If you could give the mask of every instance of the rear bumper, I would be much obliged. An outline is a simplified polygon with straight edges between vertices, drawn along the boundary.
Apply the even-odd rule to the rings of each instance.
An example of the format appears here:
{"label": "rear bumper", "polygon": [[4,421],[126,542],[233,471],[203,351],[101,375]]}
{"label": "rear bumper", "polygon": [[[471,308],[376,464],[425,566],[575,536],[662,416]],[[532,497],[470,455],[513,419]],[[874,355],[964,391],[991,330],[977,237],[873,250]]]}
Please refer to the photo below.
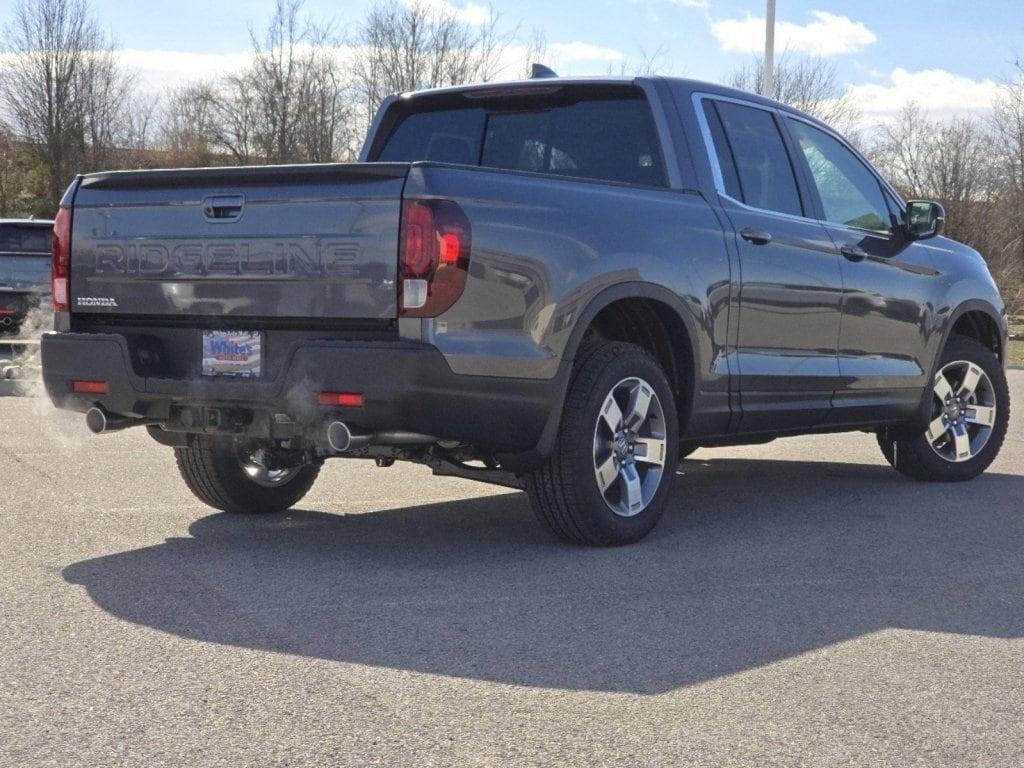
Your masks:
{"label": "rear bumper", "polygon": [[[293,344],[279,376],[270,380],[171,379],[140,375],[134,368],[128,339],[121,334],[55,333],[44,335],[40,348],[46,392],[57,407],[82,412],[99,405],[108,412],[172,425],[176,431],[211,431],[208,424],[186,429],[181,424],[181,413],[188,408],[229,409],[246,417],[243,433],[256,437],[284,437],[319,434],[327,423],[337,419],[364,430],[402,430],[430,435],[442,440],[456,440],[504,452],[521,452],[536,449],[553,414],[557,419],[564,390],[563,376],[548,380],[455,375],[440,352],[432,345],[410,342],[352,342],[311,340]],[[362,407],[325,407],[317,404],[320,391],[359,392],[365,399]],[[79,395],[72,392],[73,380],[106,381],[107,395]]]}
{"label": "rear bumper", "polygon": [[40,295],[29,291],[0,291],[0,330],[20,324],[32,309],[40,307],[41,301]]}

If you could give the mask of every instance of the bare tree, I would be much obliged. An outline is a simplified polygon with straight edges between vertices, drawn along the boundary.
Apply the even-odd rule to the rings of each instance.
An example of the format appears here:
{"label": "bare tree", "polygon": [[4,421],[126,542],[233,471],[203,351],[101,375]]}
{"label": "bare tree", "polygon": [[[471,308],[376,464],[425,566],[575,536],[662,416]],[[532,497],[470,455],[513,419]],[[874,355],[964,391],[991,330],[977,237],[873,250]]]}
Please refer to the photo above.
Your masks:
{"label": "bare tree", "polygon": [[[852,138],[857,138],[856,131],[861,115],[849,94],[840,86],[835,65],[819,57],[795,58],[786,52],[775,62],[774,89],[770,97],[814,116],[846,133]],[[733,87],[752,92],[758,92],[763,73],[764,63],[762,58],[756,58],[749,64],[733,72],[728,83]]]}
{"label": "bare tree", "polygon": [[532,73],[532,68],[535,63],[544,64],[548,58],[548,48],[546,36],[543,31],[537,28],[533,28],[525,41],[523,56],[517,75],[523,79],[528,79]]}
{"label": "bare tree", "polygon": [[907,198],[935,199],[944,205],[947,214],[946,233],[978,250],[985,258],[1008,303],[1019,309],[1024,303],[1024,262],[1021,258],[1024,242],[1018,195],[1011,180],[1015,174],[1012,148],[983,121],[959,116],[946,120],[931,120],[924,109],[912,102],[904,106],[893,122],[878,127],[876,143],[871,152],[874,161]]}
{"label": "bare tree", "polygon": [[[175,97],[188,103],[189,110],[202,119],[212,148],[229,154],[237,163],[266,162],[274,163],[327,161],[346,154],[350,141],[346,86],[339,58],[339,50],[329,28],[316,25],[301,17],[302,0],[277,0],[273,17],[262,36],[251,30],[253,60],[247,68],[199,91],[180,91]],[[182,135],[185,125],[172,126],[172,132]]]}
{"label": "bare tree", "polygon": [[960,117],[945,121],[932,121],[919,105],[911,101],[902,109],[893,122],[878,127],[878,144],[873,154],[877,163],[886,170],[890,179],[910,197],[935,199],[944,203],[948,210],[947,228],[951,235],[967,240],[977,240],[980,233],[989,229],[986,219],[992,201],[998,196],[996,169],[993,159],[994,146],[991,135],[980,122],[969,118]]}
{"label": "bare tree", "polygon": [[214,94],[212,85],[199,82],[173,88],[164,94],[159,131],[159,144],[168,155],[169,163],[178,166],[201,166],[214,164],[216,152],[214,146],[216,130],[214,124]]}
{"label": "bare tree", "polygon": [[628,58],[620,62],[618,66],[609,65],[607,73],[622,76],[641,76],[648,77],[666,74],[670,66],[667,62],[668,52],[664,46],[660,46],[652,51],[640,47],[638,59]]}
{"label": "bare tree", "polygon": [[368,122],[386,96],[393,93],[494,79],[500,69],[500,58],[511,39],[497,31],[498,16],[492,12],[486,23],[475,25],[459,19],[454,11],[420,0],[403,3],[392,0],[384,0],[371,8],[356,35],[352,69],[353,86],[362,105],[364,119]]}
{"label": "bare tree", "polygon": [[0,123],[0,218],[22,214],[27,211],[23,211],[26,174],[18,141],[10,130]]}
{"label": "bare tree", "polygon": [[992,126],[999,139],[999,147],[1006,182],[1024,199],[1024,62],[1017,61],[1015,75],[1003,84],[993,106]]}
{"label": "bare tree", "polygon": [[1014,282],[1015,290],[1005,298],[1015,311],[1024,312],[1024,218],[1020,215],[1024,207],[1024,62],[1017,61],[1013,76],[1002,85],[993,106],[992,127],[996,137],[994,153],[999,164],[1000,182],[1004,195],[1000,208],[1002,227],[1002,242],[999,247],[1000,255],[1005,264],[1002,268],[1006,275],[1000,285],[1004,287],[1011,278]]}
{"label": "bare tree", "polygon": [[117,63],[112,42],[107,39],[90,15],[84,0],[18,0],[12,21],[5,31],[5,46],[11,53],[8,64],[0,74],[0,105],[11,118],[16,134],[29,145],[45,167],[47,194],[51,205],[55,206],[65,186],[76,172],[97,168],[116,141],[124,123],[126,101],[133,82]]}

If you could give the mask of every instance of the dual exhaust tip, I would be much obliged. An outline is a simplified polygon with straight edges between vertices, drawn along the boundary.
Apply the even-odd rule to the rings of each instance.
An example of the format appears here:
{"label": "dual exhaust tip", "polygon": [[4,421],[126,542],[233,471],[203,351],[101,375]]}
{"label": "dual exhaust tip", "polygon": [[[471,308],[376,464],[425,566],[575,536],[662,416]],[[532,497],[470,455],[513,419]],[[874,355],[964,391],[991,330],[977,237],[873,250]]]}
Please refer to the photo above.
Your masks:
{"label": "dual exhaust tip", "polygon": [[382,431],[367,433],[357,433],[344,423],[337,420],[329,424],[326,431],[326,439],[328,447],[333,454],[341,454],[357,450],[369,446],[406,446],[430,445],[438,441],[437,437],[419,433],[400,431]]}
{"label": "dual exhaust tip", "polygon": [[110,414],[98,407],[92,407],[86,413],[86,425],[92,433],[99,434],[121,430],[132,426],[150,423],[146,420],[136,419]]}
{"label": "dual exhaust tip", "polygon": [[326,435],[328,445],[334,453],[343,453],[370,445],[373,435],[355,435],[345,423],[336,420],[328,425]]}
{"label": "dual exhaust tip", "polygon": [[[333,421],[327,426],[326,433],[327,444],[333,454],[343,454],[371,445],[429,445],[437,441],[435,437],[417,433],[397,431],[391,431],[368,433],[355,433],[345,422]],[[93,406],[86,413],[86,426],[94,435],[123,430],[131,426],[153,424],[153,420],[132,418],[108,413],[103,408]]]}

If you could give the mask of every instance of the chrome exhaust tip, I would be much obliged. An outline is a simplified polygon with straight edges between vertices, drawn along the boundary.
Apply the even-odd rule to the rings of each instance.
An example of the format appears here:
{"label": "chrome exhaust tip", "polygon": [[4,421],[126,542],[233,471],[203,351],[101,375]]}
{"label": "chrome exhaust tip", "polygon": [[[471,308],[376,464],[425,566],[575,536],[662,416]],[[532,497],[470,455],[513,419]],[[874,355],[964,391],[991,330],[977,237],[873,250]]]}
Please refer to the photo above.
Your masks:
{"label": "chrome exhaust tip", "polygon": [[339,453],[343,453],[349,450],[352,446],[353,435],[347,425],[339,421],[334,421],[329,424],[327,430],[327,442],[332,451]]}
{"label": "chrome exhaust tip", "polygon": [[92,407],[86,413],[86,424],[89,430],[95,434],[100,434],[108,430],[108,421],[106,413],[100,408],[96,407]]}
{"label": "chrome exhaust tip", "polygon": [[363,448],[372,444],[377,444],[381,442],[377,433],[359,434],[352,431],[344,422],[334,421],[328,425],[326,433],[327,444],[332,453],[339,454]]}
{"label": "chrome exhaust tip", "polygon": [[110,414],[95,405],[86,412],[86,424],[91,433],[98,434],[120,431],[135,426],[142,426],[153,424],[153,420],[133,418],[115,414]]}

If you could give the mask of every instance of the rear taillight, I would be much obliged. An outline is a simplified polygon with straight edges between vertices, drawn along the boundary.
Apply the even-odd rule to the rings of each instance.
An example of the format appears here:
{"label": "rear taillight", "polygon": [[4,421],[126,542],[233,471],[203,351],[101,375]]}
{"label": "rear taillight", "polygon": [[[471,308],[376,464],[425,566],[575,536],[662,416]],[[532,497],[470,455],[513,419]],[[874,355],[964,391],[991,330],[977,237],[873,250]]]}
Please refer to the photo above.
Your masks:
{"label": "rear taillight", "polygon": [[61,207],[58,211],[54,223],[52,239],[52,271],[51,275],[52,303],[54,311],[67,311],[69,304],[69,288],[70,254],[72,219],[72,210],[68,207]]}
{"label": "rear taillight", "polygon": [[407,200],[403,202],[400,254],[400,291],[399,295],[400,315],[408,317],[435,317],[450,308],[461,295],[465,287],[470,258],[471,242],[469,222],[461,208],[453,202],[445,200]]}

